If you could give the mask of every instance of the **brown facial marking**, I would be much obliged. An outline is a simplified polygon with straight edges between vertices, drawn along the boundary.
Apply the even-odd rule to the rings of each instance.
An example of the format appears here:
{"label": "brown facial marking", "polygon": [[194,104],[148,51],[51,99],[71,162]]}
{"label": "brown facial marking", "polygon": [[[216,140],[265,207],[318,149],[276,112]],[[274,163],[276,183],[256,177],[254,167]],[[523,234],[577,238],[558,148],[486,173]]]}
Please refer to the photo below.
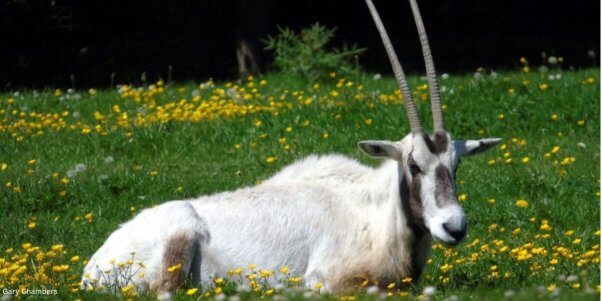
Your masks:
{"label": "brown facial marking", "polygon": [[[156,293],[163,292],[172,292],[180,286],[184,280],[184,272],[182,271],[188,260],[189,249],[194,246],[194,241],[187,236],[186,233],[180,232],[171,236],[168,240],[166,244],[162,260],[162,266],[159,275],[153,283],[151,283],[151,290]],[[180,263],[182,269],[171,272],[167,271],[168,268],[178,265]]]}
{"label": "brown facial marking", "polygon": [[453,182],[451,173],[449,172],[448,168],[441,164],[436,167],[435,174],[436,172],[436,181],[435,196],[438,207],[443,207],[447,204],[453,203],[457,202],[456,197],[455,190]]}
{"label": "brown facial marking", "polygon": [[424,134],[423,133],[422,137],[429,150],[432,154],[440,154],[446,152],[449,144],[448,138],[445,132],[436,132],[432,139],[428,135]]}
{"label": "brown facial marking", "polygon": [[414,177],[412,181],[412,184],[408,183],[407,176],[403,174],[400,185],[400,196],[402,204],[402,210],[407,222],[408,226],[414,235],[412,245],[413,243],[410,261],[410,276],[415,282],[419,279],[421,275],[423,267],[419,263],[418,245],[427,231],[424,221],[423,214],[423,208],[420,196],[420,176]]}

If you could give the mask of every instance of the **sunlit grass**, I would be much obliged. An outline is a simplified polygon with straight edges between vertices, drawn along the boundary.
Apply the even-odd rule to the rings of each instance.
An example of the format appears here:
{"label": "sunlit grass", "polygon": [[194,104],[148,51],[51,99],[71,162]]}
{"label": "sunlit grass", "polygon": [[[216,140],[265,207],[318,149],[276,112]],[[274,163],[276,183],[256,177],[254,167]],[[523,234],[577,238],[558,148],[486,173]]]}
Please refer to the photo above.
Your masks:
{"label": "sunlit grass", "polygon": [[[0,288],[56,289],[67,298],[103,298],[107,297],[78,290],[83,264],[118,226],[143,208],[174,199],[182,199],[259,183],[283,166],[312,153],[343,153],[372,165],[379,163],[361,156],[354,142],[366,139],[399,139],[409,131],[400,94],[393,79],[360,75],[356,78],[343,78],[331,73],[330,81],[309,84],[277,74],[228,83],[207,82],[181,85],[159,82],[146,87],[123,86],[109,90],[69,91],[29,91],[0,95],[0,229]],[[447,127],[456,138],[500,137],[504,139],[496,149],[479,157],[467,158],[458,171],[458,196],[469,216],[469,235],[465,243],[452,250],[436,243],[419,287],[413,289],[392,287],[375,295],[412,296],[428,285],[436,288],[435,297],[452,296],[501,299],[512,290],[525,301],[537,296],[598,299],[600,274],[599,183],[600,150],[599,145],[599,69],[574,72],[556,70],[545,74],[530,72],[494,74],[481,70],[473,76],[453,76],[440,79]],[[197,288],[188,285],[179,292],[178,298],[200,298],[236,294],[237,286],[227,281]],[[261,286],[239,294],[241,298],[285,296],[303,299],[306,292]],[[423,122],[430,124],[427,86],[422,79],[410,78]],[[360,293],[352,298],[374,298]]]}

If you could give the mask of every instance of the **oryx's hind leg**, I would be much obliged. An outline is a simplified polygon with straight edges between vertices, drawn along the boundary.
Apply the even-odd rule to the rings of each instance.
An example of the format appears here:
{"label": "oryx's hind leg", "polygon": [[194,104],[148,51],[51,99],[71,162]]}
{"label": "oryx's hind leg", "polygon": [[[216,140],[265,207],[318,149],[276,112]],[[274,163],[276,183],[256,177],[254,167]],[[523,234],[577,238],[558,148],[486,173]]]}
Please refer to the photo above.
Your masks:
{"label": "oryx's hind leg", "polygon": [[181,231],[172,234],[167,240],[164,249],[160,264],[160,268],[156,276],[151,281],[150,286],[150,290],[156,293],[162,299],[171,295],[171,292],[175,291],[186,279],[200,279],[199,275],[200,271],[199,267],[194,267],[195,257],[200,257],[200,246],[199,239],[194,232],[186,231]]}
{"label": "oryx's hind leg", "polygon": [[84,276],[82,280],[82,286],[88,288],[103,288],[117,291],[112,289],[134,284],[139,290],[149,290],[166,298],[190,276],[194,281],[199,281],[201,248],[208,241],[209,237],[207,226],[188,202],[182,201],[173,201],[142,211],[130,221],[124,224],[112,234],[90,260],[84,270]]}

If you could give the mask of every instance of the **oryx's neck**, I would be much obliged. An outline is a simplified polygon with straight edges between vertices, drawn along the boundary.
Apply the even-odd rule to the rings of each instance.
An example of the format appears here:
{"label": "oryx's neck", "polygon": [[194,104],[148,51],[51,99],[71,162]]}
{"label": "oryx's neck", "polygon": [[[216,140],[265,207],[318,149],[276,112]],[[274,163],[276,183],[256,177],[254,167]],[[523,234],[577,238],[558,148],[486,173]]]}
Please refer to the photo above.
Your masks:
{"label": "oryx's neck", "polygon": [[380,220],[375,223],[380,224],[385,238],[387,247],[393,252],[398,252],[407,255],[402,258],[404,277],[411,277],[414,281],[418,280],[430,253],[431,243],[431,234],[419,227],[417,222],[411,212],[409,205],[410,192],[407,180],[402,167],[398,162],[391,160],[386,160],[382,166],[375,171],[377,174],[374,178],[376,182],[371,188],[372,190],[371,195],[378,198],[375,202],[377,208],[377,216],[373,217]]}

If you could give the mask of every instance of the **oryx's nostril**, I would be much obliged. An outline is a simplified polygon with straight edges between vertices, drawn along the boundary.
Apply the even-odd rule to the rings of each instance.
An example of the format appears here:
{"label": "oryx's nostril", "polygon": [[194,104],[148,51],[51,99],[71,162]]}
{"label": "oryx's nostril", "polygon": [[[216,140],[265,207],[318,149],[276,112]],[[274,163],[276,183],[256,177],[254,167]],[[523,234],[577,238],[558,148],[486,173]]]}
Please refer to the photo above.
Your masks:
{"label": "oryx's nostril", "polygon": [[462,218],[460,222],[461,223],[456,223],[448,222],[444,223],[443,226],[444,230],[458,242],[465,238],[467,231],[467,223],[466,218]]}

